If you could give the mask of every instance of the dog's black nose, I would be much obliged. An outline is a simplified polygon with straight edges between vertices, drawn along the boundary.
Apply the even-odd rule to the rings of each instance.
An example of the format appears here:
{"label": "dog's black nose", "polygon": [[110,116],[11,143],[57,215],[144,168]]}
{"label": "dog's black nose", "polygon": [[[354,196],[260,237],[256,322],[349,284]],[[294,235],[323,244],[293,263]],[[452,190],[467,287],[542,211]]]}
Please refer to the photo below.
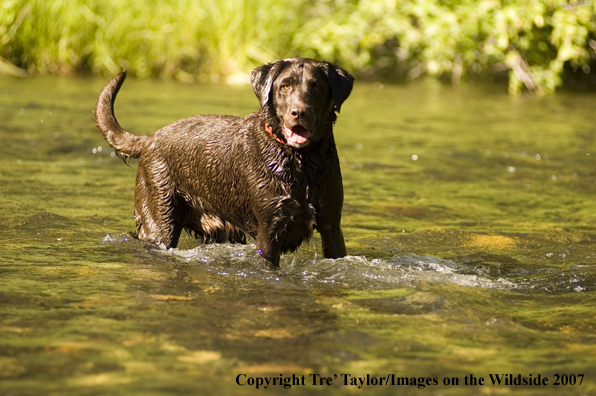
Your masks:
{"label": "dog's black nose", "polygon": [[307,113],[306,109],[304,108],[295,108],[290,110],[292,111],[290,112],[292,116],[296,120],[304,119],[306,117]]}

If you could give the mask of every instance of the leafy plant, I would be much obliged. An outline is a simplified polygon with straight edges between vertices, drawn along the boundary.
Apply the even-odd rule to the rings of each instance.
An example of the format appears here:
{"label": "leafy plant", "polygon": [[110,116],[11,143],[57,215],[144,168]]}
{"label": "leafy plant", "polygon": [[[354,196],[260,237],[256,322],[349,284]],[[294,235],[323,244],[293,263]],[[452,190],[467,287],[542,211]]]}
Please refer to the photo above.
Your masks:
{"label": "leafy plant", "polygon": [[313,7],[309,21],[293,38],[296,47],[314,57],[331,58],[354,70],[366,73],[377,73],[383,70],[401,73],[411,80],[425,74],[436,76],[450,74],[455,85],[468,74],[495,73],[509,70],[509,92],[516,95],[524,88],[539,94],[554,92],[561,84],[564,67],[568,64],[590,74],[590,60],[595,59],[596,6],[592,1],[522,0],[499,1],[495,0],[453,0],[449,1],[429,0],[369,0],[365,1],[323,0]]}
{"label": "leafy plant", "polygon": [[246,81],[247,72],[256,65],[286,56],[307,56],[336,62],[363,77],[382,76],[389,78],[416,79],[424,75],[447,77],[455,84],[474,75],[498,76],[508,72],[509,92],[516,95],[525,89],[540,95],[553,92],[562,84],[566,69],[580,69],[587,74],[594,72],[589,65],[596,59],[596,5],[593,0],[318,0],[314,2],[281,0],[231,0],[224,2],[213,0],[135,0],[124,2],[113,0],[4,0],[0,5],[0,73],[22,75],[34,73],[47,74],[90,73],[112,75],[123,68],[140,77],[177,78],[183,80]]}

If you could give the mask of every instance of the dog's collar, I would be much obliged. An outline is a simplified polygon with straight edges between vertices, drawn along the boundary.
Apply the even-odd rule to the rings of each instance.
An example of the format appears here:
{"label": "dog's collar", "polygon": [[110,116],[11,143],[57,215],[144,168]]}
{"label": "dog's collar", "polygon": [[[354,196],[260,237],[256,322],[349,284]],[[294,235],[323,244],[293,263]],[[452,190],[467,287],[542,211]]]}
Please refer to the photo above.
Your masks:
{"label": "dog's collar", "polygon": [[283,144],[287,144],[285,142],[274,134],[273,131],[272,127],[270,127],[268,123],[265,123],[264,127],[265,131],[271,135],[276,138],[277,141]]}

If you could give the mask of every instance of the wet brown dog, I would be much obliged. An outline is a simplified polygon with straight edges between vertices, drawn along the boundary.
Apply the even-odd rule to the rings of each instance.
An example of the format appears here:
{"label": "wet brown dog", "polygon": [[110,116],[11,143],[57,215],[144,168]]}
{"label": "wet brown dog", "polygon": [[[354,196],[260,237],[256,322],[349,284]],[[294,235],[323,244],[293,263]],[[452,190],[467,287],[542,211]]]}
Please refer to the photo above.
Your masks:
{"label": "wet brown dog", "polygon": [[117,122],[113,110],[114,100],[125,78],[124,72],[112,79],[101,92],[95,110],[96,126],[122,159],[139,158],[135,192],[135,216],[138,238],[176,248],[182,229],[207,242],[246,243],[246,234],[255,239],[258,253],[274,266],[279,266],[280,253],[296,250],[303,241],[311,237],[314,228],[321,234],[324,257],[335,258],[346,256],[345,245],[340,226],[343,197],[341,172],[333,134],[333,126],[341,106],[352,90],[353,77],[341,68],[326,62],[298,58],[276,61],[259,67],[251,73],[251,84],[260,102],[260,110],[243,118],[223,115],[201,115],[183,119],[161,129],[150,136],[137,136],[124,131]]}

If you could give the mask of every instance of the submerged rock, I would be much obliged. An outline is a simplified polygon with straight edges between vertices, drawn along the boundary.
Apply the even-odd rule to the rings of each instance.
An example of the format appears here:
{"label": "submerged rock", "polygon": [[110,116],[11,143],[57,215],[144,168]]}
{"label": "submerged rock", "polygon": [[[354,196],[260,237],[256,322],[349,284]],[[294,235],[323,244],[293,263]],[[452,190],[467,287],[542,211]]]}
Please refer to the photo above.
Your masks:
{"label": "submerged rock", "polygon": [[66,217],[49,212],[41,212],[31,216],[27,220],[15,227],[20,229],[33,232],[37,232],[41,231],[45,229],[61,229],[71,227],[73,224],[72,220]]}
{"label": "submerged rock", "polygon": [[440,309],[444,303],[444,298],[433,293],[423,292],[417,292],[404,297],[396,297],[369,299],[353,300],[354,303],[358,305],[379,313],[398,314],[412,315],[429,313]]}

